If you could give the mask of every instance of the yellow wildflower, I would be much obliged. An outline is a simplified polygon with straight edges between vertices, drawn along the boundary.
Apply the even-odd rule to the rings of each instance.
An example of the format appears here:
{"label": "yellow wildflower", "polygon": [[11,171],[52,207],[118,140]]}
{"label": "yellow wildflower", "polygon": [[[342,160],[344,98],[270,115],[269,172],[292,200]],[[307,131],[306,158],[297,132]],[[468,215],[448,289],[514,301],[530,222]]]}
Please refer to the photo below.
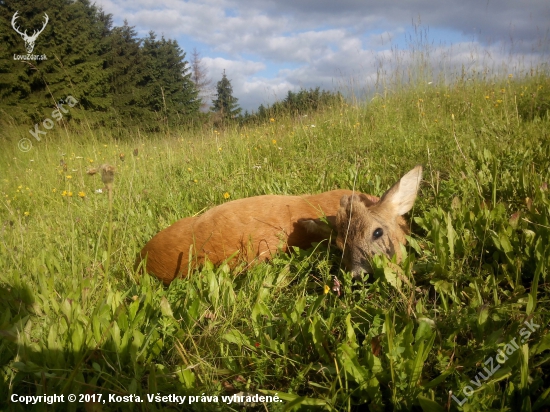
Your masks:
{"label": "yellow wildflower", "polygon": [[273,122],[276,120],[273,118],[268,119],[271,121],[269,122]]}
{"label": "yellow wildflower", "polygon": [[80,191],[79,190],[78,196],[82,198],[84,198],[86,196],[85,193],[86,192]]}
{"label": "yellow wildflower", "polygon": [[274,145],[278,142],[274,139],[273,138],[272,142]]}
{"label": "yellow wildflower", "polygon": [[30,212],[26,211],[24,213],[25,216],[29,216],[30,214]]}
{"label": "yellow wildflower", "polygon": [[228,199],[230,198],[230,194],[227,192],[226,191],[223,195],[224,199]]}
{"label": "yellow wildflower", "polygon": [[330,287],[327,285],[325,285],[324,288],[324,294],[328,294],[330,291]]}
{"label": "yellow wildflower", "polygon": [[71,179],[73,177],[71,175],[67,175],[66,177],[67,179]]}

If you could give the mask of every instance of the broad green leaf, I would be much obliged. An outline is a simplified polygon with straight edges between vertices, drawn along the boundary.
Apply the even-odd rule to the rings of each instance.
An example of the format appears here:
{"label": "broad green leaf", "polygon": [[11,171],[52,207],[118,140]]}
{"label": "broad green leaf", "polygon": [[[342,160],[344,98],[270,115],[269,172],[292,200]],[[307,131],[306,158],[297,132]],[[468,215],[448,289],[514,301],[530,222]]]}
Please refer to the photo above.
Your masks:
{"label": "broad green leaf", "polygon": [[436,402],[432,400],[421,395],[420,394],[417,398],[423,411],[424,412],[445,412],[446,409]]}
{"label": "broad green leaf", "polygon": [[351,314],[348,313],[345,320],[346,324],[346,329],[347,339],[348,343],[352,349],[356,350],[359,346],[356,341],[356,337],[354,329],[352,324],[351,323]]}
{"label": "broad green leaf", "polygon": [[160,304],[161,313],[165,316],[167,316],[173,318],[173,313],[170,305],[168,301],[164,295],[161,299]]}
{"label": "broad green leaf", "polygon": [[233,329],[223,335],[222,340],[223,338],[226,342],[231,343],[237,344],[240,349],[242,345],[246,345],[250,346],[250,342],[248,338],[238,330],[237,329]]}
{"label": "broad green leaf", "polygon": [[482,306],[479,312],[478,317],[478,324],[480,325],[484,325],[489,315],[489,308],[485,306]]}
{"label": "broad green leaf", "polygon": [[550,334],[545,334],[540,340],[540,341],[533,346],[532,347],[529,353],[533,356],[543,352],[544,351],[550,349]]}
{"label": "broad green leaf", "polygon": [[71,338],[72,345],[73,351],[77,353],[81,350],[84,340],[84,332],[82,327],[79,323],[75,323],[72,331]]}
{"label": "broad green leaf", "polygon": [[326,362],[330,362],[330,356],[325,349],[324,345],[326,342],[326,336],[324,332],[323,333],[322,322],[318,314],[314,314],[316,315],[311,319],[310,324],[308,328],[309,336],[311,337],[313,345],[317,352]]}
{"label": "broad green leaf", "polygon": [[436,386],[445,381],[445,379],[453,372],[450,370],[448,370],[443,373],[429,382],[423,385],[422,384],[422,388],[427,389],[429,389]]}

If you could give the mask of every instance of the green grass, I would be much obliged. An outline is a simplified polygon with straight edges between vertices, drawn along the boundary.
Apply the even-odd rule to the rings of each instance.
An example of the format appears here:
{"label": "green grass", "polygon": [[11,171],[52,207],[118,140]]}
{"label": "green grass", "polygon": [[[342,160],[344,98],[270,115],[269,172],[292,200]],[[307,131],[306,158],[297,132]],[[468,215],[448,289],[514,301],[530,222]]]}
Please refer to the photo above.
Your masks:
{"label": "green grass", "polygon": [[[30,137],[27,129],[10,125],[4,133],[0,185],[0,405],[9,410],[23,410],[25,406],[7,401],[11,395],[69,394],[140,395],[146,402],[88,405],[86,410],[246,410],[245,406],[221,403],[221,396],[239,392],[276,394],[284,400],[255,410],[352,410],[357,405],[368,404],[371,411],[411,410],[422,411],[464,410],[543,411],[550,407],[549,267],[550,263],[550,122],[548,114],[550,79],[544,72],[501,79],[458,80],[451,84],[409,84],[377,95],[366,104],[333,106],[305,117],[283,115],[266,124],[195,132],[168,131],[161,136],[144,136],[137,128],[117,142],[107,130],[57,125],[26,154],[16,149],[19,138]],[[352,282],[350,275],[339,269],[341,254],[321,243],[315,250],[286,254],[237,276],[227,266],[202,268],[166,288],[154,278],[133,271],[134,256],[153,235],[177,220],[233,199],[263,194],[304,194],[351,187],[379,196],[415,164],[424,164],[424,179],[418,200],[409,216],[413,232],[403,264],[398,269],[383,259],[374,260],[375,272],[365,284]],[[94,193],[103,186],[100,177],[86,175],[86,170],[106,162],[116,166],[112,215],[112,246],[107,245],[110,221],[108,195]],[[219,395],[219,403],[147,403],[146,394]],[[496,373],[484,381],[486,362],[515,338],[519,344]],[[24,410],[83,410],[82,403],[38,404]],[[539,325],[523,343],[521,334],[527,320]],[[326,289],[334,286],[334,275],[340,280],[340,295]],[[459,400],[468,399],[460,408],[449,392]],[[472,386],[471,397],[462,391]]]}

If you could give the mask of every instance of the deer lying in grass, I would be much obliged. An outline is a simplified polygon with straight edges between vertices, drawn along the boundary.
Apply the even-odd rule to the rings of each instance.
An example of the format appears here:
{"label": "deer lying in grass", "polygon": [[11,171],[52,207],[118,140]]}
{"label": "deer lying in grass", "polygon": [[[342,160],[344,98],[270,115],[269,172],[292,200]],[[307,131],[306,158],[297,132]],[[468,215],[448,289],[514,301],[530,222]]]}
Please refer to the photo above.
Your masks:
{"label": "deer lying in grass", "polygon": [[231,262],[245,261],[249,263],[268,259],[280,250],[287,252],[292,245],[306,250],[312,243],[335,237],[336,246],[343,251],[343,265],[356,276],[372,270],[369,261],[376,253],[383,253],[390,257],[395,254],[399,262],[401,258],[400,245],[406,242],[405,236],[408,232],[407,222],[401,217],[411,209],[415,201],[422,173],[422,166],[417,166],[406,174],[380,198],[347,190],[335,190],[315,195],[292,196],[265,195],[236,200],[217,206],[197,217],[184,218],[158,233],[142,249],[136,263],[146,258],[146,271],[168,284],[177,276],[186,276],[189,271],[208,260],[215,265],[227,260]]}

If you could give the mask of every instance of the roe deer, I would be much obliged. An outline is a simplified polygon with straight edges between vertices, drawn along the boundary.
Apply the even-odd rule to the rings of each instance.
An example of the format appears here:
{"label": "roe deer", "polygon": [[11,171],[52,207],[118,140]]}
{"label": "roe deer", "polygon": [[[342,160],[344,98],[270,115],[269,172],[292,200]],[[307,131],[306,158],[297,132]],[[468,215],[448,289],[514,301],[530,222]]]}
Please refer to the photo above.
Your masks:
{"label": "roe deer", "polygon": [[197,217],[190,217],[179,220],[153,237],[141,251],[136,264],[147,257],[145,270],[168,284],[177,276],[186,276],[189,270],[203,263],[207,259],[214,264],[218,264],[230,258],[231,262],[264,260],[268,259],[279,250],[287,252],[292,245],[306,250],[314,242],[320,242],[334,235],[337,247],[343,250],[344,267],[356,276],[371,271],[369,260],[375,253],[383,253],[389,256],[396,254],[399,262],[401,257],[400,245],[406,242],[405,236],[408,232],[407,222],[401,216],[411,209],[416,198],[423,167],[417,166],[405,175],[380,198],[347,190],[335,190],[315,195],[294,196],[266,195],[235,200],[215,207]]}

